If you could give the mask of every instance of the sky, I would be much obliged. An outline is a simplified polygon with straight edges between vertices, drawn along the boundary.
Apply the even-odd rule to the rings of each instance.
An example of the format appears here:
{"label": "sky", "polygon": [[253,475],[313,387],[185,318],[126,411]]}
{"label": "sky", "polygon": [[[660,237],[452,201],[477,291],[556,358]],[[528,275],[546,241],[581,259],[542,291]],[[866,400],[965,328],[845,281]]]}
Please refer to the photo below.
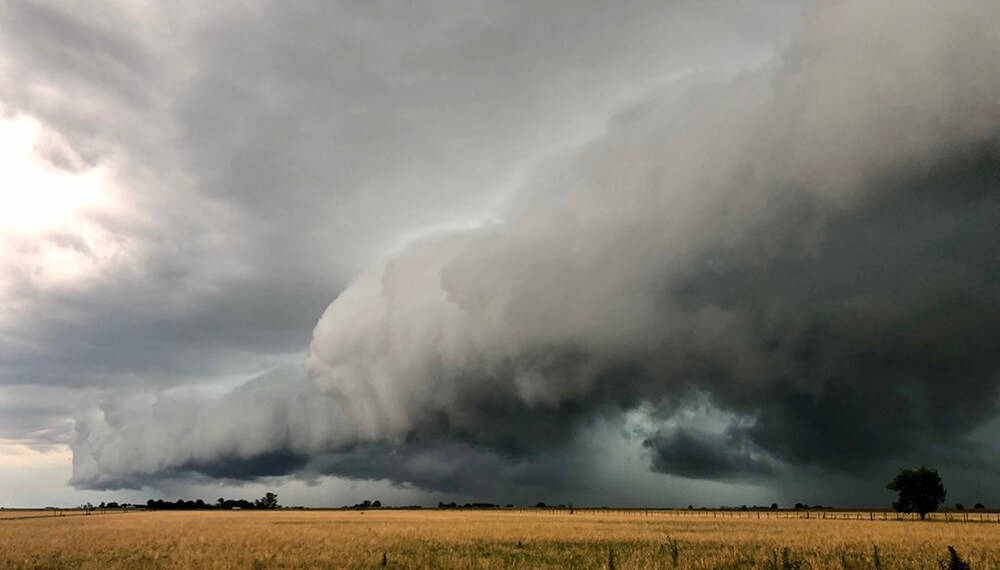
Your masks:
{"label": "sky", "polygon": [[0,4],[0,506],[43,506],[169,498],[253,498],[274,490],[284,505],[335,506],[376,498],[388,505],[476,502],[638,506],[780,504],[889,505],[886,483],[901,466],[928,464],[942,472],[951,502],[1000,504],[1000,98],[1000,4],[974,1],[802,0],[645,2],[434,0],[427,2],[55,2],[16,0]]}

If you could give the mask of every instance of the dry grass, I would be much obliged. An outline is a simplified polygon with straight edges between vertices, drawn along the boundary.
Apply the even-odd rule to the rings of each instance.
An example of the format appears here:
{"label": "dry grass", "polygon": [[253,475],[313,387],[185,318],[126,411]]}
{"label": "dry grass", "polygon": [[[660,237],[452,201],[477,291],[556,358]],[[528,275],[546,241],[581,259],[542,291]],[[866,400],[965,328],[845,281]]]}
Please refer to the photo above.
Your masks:
{"label": "dry grass", "polygon": [[0,512],[0,521],[16,519],[52,517],[59,516],[68,516],[85,515],[85,511],[72,509],[66,510],[46,510],[24,509],[2,509]]}
{"label": "dry grass", "polygon": [[388,568],[574,568],[607,569],[612,562],[616,570],[674,568],[674,544],[678,568],[875,568],[874,549],[877,545],[881,569],[936,568],[951,544],[976,569],[1000,569],[1000,524],[855,520],[723,518],[658,513],[649,516],[600,512],[561,513],[348,511],[281,511],[273,512],[148,512],[10,520],[0,524],[0,569],[79,568],[83,569],[184,568],[379,568],[385,552]]}

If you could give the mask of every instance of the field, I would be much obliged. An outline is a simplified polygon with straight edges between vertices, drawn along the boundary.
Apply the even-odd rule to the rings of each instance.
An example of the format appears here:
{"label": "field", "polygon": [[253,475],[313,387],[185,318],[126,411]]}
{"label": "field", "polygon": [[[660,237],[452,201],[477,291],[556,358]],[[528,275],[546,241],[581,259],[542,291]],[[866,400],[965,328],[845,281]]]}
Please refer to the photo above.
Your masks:
{"label": "field", "polygon": [[10,518],[0,512],[0,569],[157,569],[374,568],[384,565],[391,568],[480,569],[537,568],[637,569],[692,568],[937,568],[951,544],[973,569],[1000,569],[1000,523],[984,522],[870,520],[870,514],[837,514],[847,518],[774,518],[774,514],[738,513],[726,516],[712,513],[619,512],[393,511],[280,511],[266,512],[136,512],[61,516],[36,511],[37,518]]}

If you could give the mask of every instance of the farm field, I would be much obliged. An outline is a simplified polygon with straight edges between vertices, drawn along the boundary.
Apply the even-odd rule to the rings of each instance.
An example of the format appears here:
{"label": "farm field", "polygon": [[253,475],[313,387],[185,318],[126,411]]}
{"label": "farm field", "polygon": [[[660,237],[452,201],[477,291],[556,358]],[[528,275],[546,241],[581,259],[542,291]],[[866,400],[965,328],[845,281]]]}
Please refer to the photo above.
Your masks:
{"label": "farm field", "polygon": [[431,569],[584,568],[588,569],[739,568],[937,568],[951,544],[973,568],[1000,569],[1000,523],[931,522],[859,519],[769,518],[715,516],[711,513],[630,513],[597,511],[557,512],[462,511],[278,511],[270,512],[137,512],[82,516],[47,517],[0,521],[0,569],[120,569],[161,568],[165,569],[368,568],[385,567]]}
{"label": "farm field", "polygon": [[36,518],[62,516],[69,516],[86,515],[83,511],[71,509],[47,510],[13,509],[4,509],[0,511],[0,521],[17,519]]}

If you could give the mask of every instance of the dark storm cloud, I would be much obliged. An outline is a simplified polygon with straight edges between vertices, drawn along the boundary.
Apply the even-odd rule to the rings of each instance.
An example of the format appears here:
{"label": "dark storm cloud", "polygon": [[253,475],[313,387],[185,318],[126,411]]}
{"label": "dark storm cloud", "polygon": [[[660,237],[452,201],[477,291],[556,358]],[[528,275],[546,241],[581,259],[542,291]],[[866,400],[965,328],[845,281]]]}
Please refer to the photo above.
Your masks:
{"label": "dark storm cloud", "polygon": [[737,434],[729,433],[720,434],[694,431],[681,428],[670,430],[663,430],[645,441],[643,445],[651,451],[651,468],[657,471],[697,479],[714,479],[723,480],[735,478],[745,478],[771,474],[775,470],[767,462],[755,457],[747,448],[747,442]]}
{"label": "dark storm cloud", "polygon": [[[747,255],[743,247],[710,253],[697,261],[698,270],[673,288],[688,312],[719,306],[736,316],[748,338],[740,344],[765,367],[745,379],[726,369],[700,385],[723,407],[756,416],[756,423],[745,430],[747,438],[789,462],[816,464],[826,469],[851,471],[879,461],[918,460],[928,447],[949,444],[997,414],[999,367],[993,356],[1000,347],[1000,336],[995,325],[1000,317],[1000,291],[995,284],[1000,271],[1000,232],[994,221],[1000,213],[1000,155],[993,143],[941,156],[934,164],[890,172],[867,183],[878,190],[861,208],[824,213],[810,201],[771,207],[779,211],[762,230],[778,236],[771,256]],[[822,215],[822,232],[809,247],[801,247]],[[726,362],[734,355],[709,352],[709,361]]]}
{"label": "dark storm cloud", "polygon": [[[208,7],[198,3],[75,6],[48,2],[13,2],[0,7],[0,98],[7,113],[33,115],[76,167],[111,166],[117,211],[88,214],[106,245],[84,253],[74,246],[93,236],[64,232],[17,243],[6,295],[20,310],[2,325],[11,336],[0,336],[0,382],[85,386],[162,386],[260,370],[306,348],[317,315],[360,269],[430,227],[481,220],[537,156],[588,136],[616,106],[643,93],[680,65],[731,64],[732,53],[768,47],[794,16],[794,9],[771,13],[779,4],[739,11],[753,32],[718,25],[723,3],[637,3],[608,14],[601,3],[550,4],[543,7],[489,2],[442,2],[427,10],[370,3],[260,4]],[[55,288],[39,282],[35,269],[43,247],[83,260],[95,277],[76,286]]]}
{"label": "dark storm cloud", "polygon": [[[236,480],[285,475],[384,479],[438,491],[523,497],[547,489],[589,490],[601,453],[585,446],[594,424],[642,414],[644,424],[629,436],[643,448],[652,470],[685,478],[760,482],[807,472],[879,478],[885,467],[932,457],[966,469],[996,464],[996,452],[975,437],[998,416],[1000,297],[1000,105],[996,6],[973,2],[915,2],[907,6],[857,0],[810,5],[797,38],[770,67],[685,94],[645,81],[668,62],[694,57],[697,33],[721,5],[678,3],[671,21],[629,9],[612,18],[588,4],[551,12],[488,5],[448,11],[445,19],[370,4],[347,12],[247,10],[203,22],[185,39],[198,66],[186,74],[160,69],[164,86],[183,78],[169,106],[136,98],[173,142],[171,152],[142,154],[174,171],[187,205],[164,207],[166,217],[194,211],[194,219],[141,227],[152,245],[132,282],[45,298],[42,306],[90,307],[79,328],[49,321],[23,328],[23,336],[59,355],[54,359],[7,348],[5,372],[59,384],[69,363],[79,364],[81,384],[141,369],[143,380],[198,370],[232,371],[247,354],[293,351],[316,319],[312,313],[365,264],[315,324],[305,370],[283,367],[224,395],[118,390],[81,412],[74,427],[74,486],[112,488],[190,476]],[[537,134],[595,104],[614,117],[601,135],[523,175],[526,144],[540,153],[558,142]],[[502,219],[427,236],[385,261],[365,262],[408,234],[473,213],[517,180],[521,189]],[[646,98],[622,110],[613,86],[633,81]],[[662,43],[664,21],[674,22],[677,43]],[[146,153],[154,138],[132,144]],[[83,42],[101,55],[115,50]]]}
{"label": "dark storm cloud", "polygon": [[[998,368],[989,356],[1000,348],[996,332],[998,251],[996,154],[998,110],[980,86],[1000,79],[981,75],[995,43],[964,5],[939,23],[927,8],[908,14],[913,26],[889,36],[890,48],[875,53],[884,25],[896,25],[893,10],[829,3],[817,8],[768,92],[750,78],[731,87],[735,92],[689,108],[692,118],[656,117],[629,120],[588,149],[563,184],[572,187],[566,203],[543,196],[509,223],[428,243],[359,280],[330,307],[315,332],[308,370],[323,388],[361,405],[355,416],[365,432],[391,439],[422,430],[427,418],[446,417],[453,433],[491,446],[507,431],[490,423],[497,416],[545,435],[565,433],[599,406],[651,403],[667,418],[691,391],[709,394],[713,404],[746,420],[731,428],[733,436],[788,464],[858,473],[880,461],[919,460],[930,446],[953,444],[996,414]],[[758,468],[709,440],[700,458],[684,431],[662,441],[655,462],[688,454],[706,478]],[[917,85],[946,86],[948,95],[901,90],[880,73],[887,68]],[[487,413],[494,402],[515,402],[500,414]]]}
{"label": "dark storm cloud", "polygon": [[[618,119],[606,133],[553,170],[527,182],[515,211],[501,223],[424,240],[397,257],[364,273],[330,305],[314,330],[306,378],[258,381],[183,421],[169,405],[151,426],[145,414],[82,429],[75,445],[75,483],[85,486],[220,460],[219,476],[257,457],[326,457],[319,472],[409,482],[431,489],[476,489],[487,471],[499,469],[506,484],[519,485],[518,466],[535,465],[531,473],[556,474],[566,467],[543,460],[569,445],[597,417],[647,409],[653,432],[643,437],[654,469],[687,477],[734,480],[775,475],[782,469],[815,468],[863,475],[887,462],[921,460],[933,449],[963,449],[965,437],[996,416],[998,369],[991,356],[999,351],[997,274],[1000,270],[996,147],[1000,132],[1000,108],[985,85],[1000,85],[1000,71],[984,74],[997,45],[975,3],[957,5],[942,19],[930,3],[901,15],[892,9],[859,3],[822,3],[814,8],[783,66],[692,97],[679,107],[650,101]],[[686,403],[698,395],[721,414],[711,430],[685,425]],[[250,431],[228,427],[235,410],[255,409]],[[164,438],[146,458],[127,451],[154,436]],[[179,438],[173,425],[199,426]]]}
{"label": "dark storm cloud", "polygon": [[286,475],[299,470],[308,463],[308,456],[298,455],[283,451],[277,451],[256,455],[250,458],[215,458],[208,462],[183,465],[177,471],[181,473],[192,472],[214,478],[231,479],[255,479],[263,477]]}
{"label": "dark storm cloud", "polygon": [[[730,434],[782,462],[859,474],[883,462],[918,461],[934,446],[951,446],[995,415],[997,402],[996,333],[998,252],[996,154],[998,111],[981,85],[1000,81],[998,74],[982,76],[996,42],[972,15],[978,5],[963,5],[939,22],[929,6],[906,15],[913,24],[885,37],[881,25],[896,26],[893,9],[829,3],[819,6],[768,88],[753,76],[686,109],[689,117],[627,115],[621,124],[586,150],[557,186],[571,190],[538,195],[504,224],[428,242],[360,279],[331,306],[315,330],[308,369],[320,386],[354,404],[349,408],[366,437],[393,439],[424,431],[430,419],[444,417],[452,435],[503,449],[511,426],[531,426],[527,433],[561,437],[600,406],[632,407],[646,401],[667,419],[689,393],[707,393],[714,405],[739,417]],[[757,465],[709,440],[697,447],[684,431],[651,443],[656,467],[686,455],[693,463],[686,472],[711,477],[758,471]],[[884,68],[902,83],[946,89],[947,96],[885,82]]]}
{"label": "dark storm cloud", "polygon": [[586,473],[591,466],[565,449],[551,448],[549,454],[525,457],[509,457],[492,449],[446,440],[409,443],[403,446],[365,446],[328,456],[320,457],[309,466],[307,473],[329,474],[353,479],[401,481],[428,491],[474,497],[503,504],[512,501],[522,504],[545,500],[569,501],[587,486]]}

